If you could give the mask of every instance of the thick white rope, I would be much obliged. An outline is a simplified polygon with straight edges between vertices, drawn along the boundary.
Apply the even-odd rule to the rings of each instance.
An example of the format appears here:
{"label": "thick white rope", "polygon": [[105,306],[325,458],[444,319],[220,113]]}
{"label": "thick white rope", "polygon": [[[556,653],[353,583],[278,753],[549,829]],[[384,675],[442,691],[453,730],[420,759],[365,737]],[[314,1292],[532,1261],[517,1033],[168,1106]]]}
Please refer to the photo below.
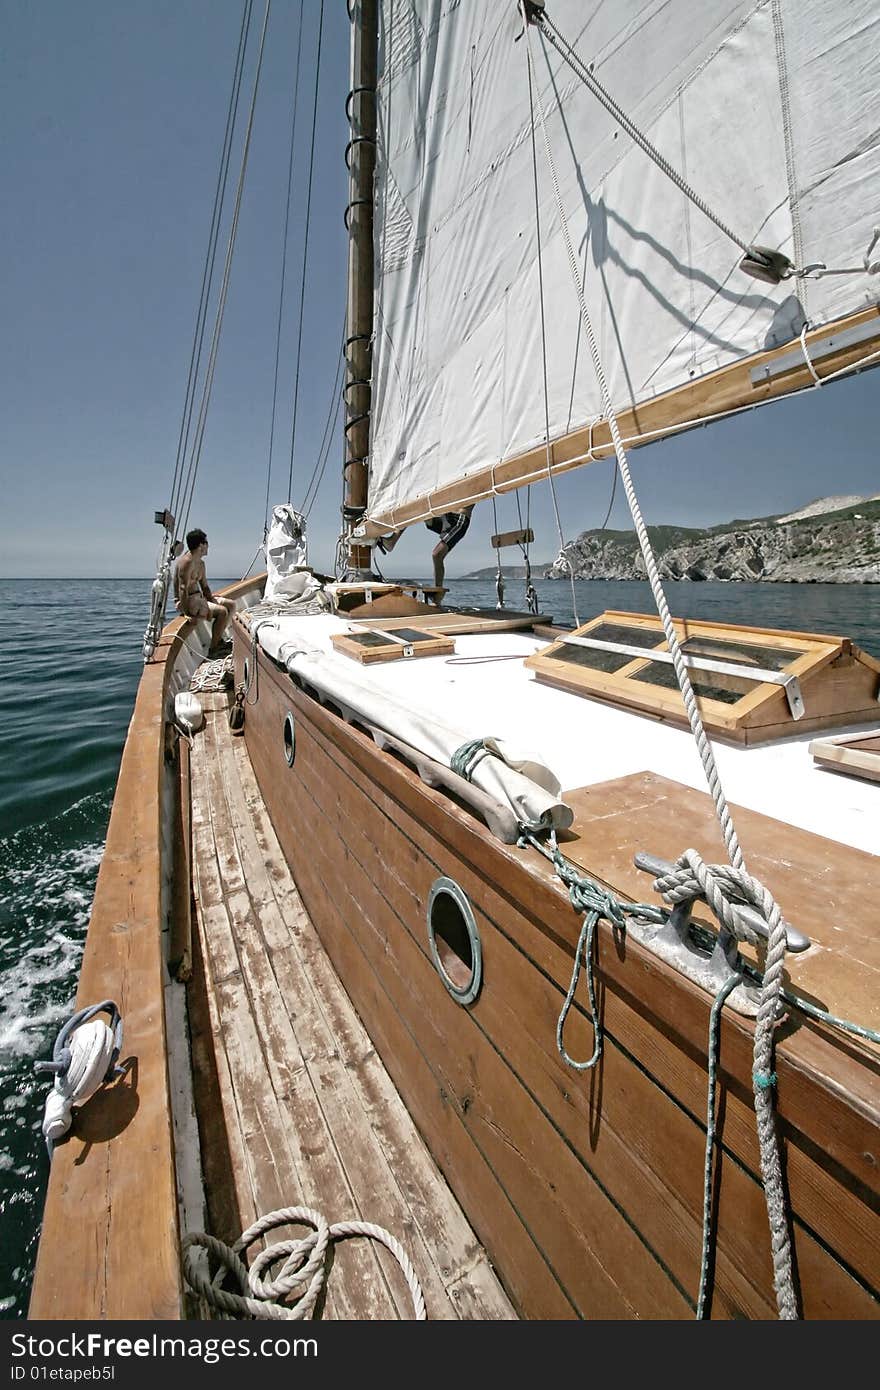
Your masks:
{"label": "thick white rope", "polygon": [[[797,1318],[787,1212],[775,1124],[772,1095],[775,1078],[772,1073],[773,1035],[781,995],[783,964],[787,941],[782,914],[771,894],[745,871],[743,856],[725,797],[712,750],[702,722],[672,620],[632,480],[580,280],[547,131],[543,103],[536,83],[535,90],[546,156],[572,276],[620,472],[652,590],[692,729],[730,859],[745,893],[755,894],[768,926],[767,958],[755,1029],[753,1083],[762,1169],[771,1235],[778,1311],[782,1319]],[[523,9],[529,65],[533,65],[529,25]]]}
{"label": "thick white rope", "polygon": [[823,385],[823,380],[818,375],[816,371],[811,358],[806,340],[806,334],[810,326],[808,320],[805,320],[800,335],[799,341],[806,365],[813,380],[815,386],[820,387]]}
{"label": "thick white rope", "polygon": [[[290,1207],[271,1212],[251,1225],[232,1247],[205,1233],[188,1233],[182,1244],[185,1274],[190,1287],[216,1309],[236,1317],[250,1316],[266,1320],[303,1320],[311,1316],[326,1281],[325,1258],[333,1241],[354,1237],[366,1237],[384,1245],[396,1259],[406,1279],[413,1300],[414,1320],[427,1320],[425,1302],[415,1270],[400,1242],[385,1229],[372,1223],[357,1221],[329,1224],[321,1213],[306,1207]],[[249,1269],[240,1257],[242,1252],[264,1233],[280,1225],[307,1224],[315,1229],[300,1240],[277,1241],[259,1252]],[[218,1271],[211,1280],[200,1267],[195,1251],[205,1249],[219,1261]],[[221,1287],[228,1271],[234,1272],[243,1293],[230,1293]],[[281,1259],[282,1267],[274,1277],[263,1280],[262,1274]],[[280,1301],[300,1290],[299,1296],[293,1304]]]}

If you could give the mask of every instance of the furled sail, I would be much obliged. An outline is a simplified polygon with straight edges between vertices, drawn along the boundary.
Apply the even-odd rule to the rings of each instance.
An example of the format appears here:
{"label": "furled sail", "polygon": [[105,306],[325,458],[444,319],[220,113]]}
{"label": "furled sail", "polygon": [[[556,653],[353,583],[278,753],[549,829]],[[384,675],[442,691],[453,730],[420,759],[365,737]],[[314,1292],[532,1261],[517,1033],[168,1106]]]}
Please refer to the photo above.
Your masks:
{"label": "furled sail", "polygon": [[[880,280],[863,269],[879,212],[880,139],[874,98],[880,86],[880,14],[876,1],[755,0],[616,0],[584,6],[579,0],[547,0],[547,14],[625,113],[727,226],[747,242],[782,251],[798,268],[817,264],[859,272],[763,283],[739,269],[742,252],[645,154],[533,26],[529,35],[562,202],[615,408],[626,410],[764,350],[798,339],[807,321],[812,329],[876,304]],[[369,516],[388,522],[444,509],[441,489],[485,488],[487,471],[545,441],[544,347],[546,339],[549,438],[559,441],[603,416],[536,116],[535,120],[545,334],[542,321],[527,55],[521,15],[512,0],[381,0],[375,243],[376,299]]]}

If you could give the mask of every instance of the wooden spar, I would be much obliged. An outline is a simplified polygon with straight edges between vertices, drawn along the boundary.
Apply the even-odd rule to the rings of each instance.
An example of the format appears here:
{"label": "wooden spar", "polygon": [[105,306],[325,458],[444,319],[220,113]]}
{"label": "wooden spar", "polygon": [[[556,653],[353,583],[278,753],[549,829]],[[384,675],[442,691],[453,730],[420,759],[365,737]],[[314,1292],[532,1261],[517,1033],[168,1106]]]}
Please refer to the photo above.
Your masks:
{"label": "wooden spar", "polygon": [[[814,384],[805,356],[788,370],[763,380],[753,380],[752,374],[801,348],[797,338],[779,347],[756,354],[632,407],[621,408],[616,417],[625,446],[633,449],[745,408],[761,405]],[[378,512],[369,519],[378,527],[395,528],[480,501],[498,492],[508,492],[547,477],[547,450],[543,444],[524,453],[470,472],[467,476],[386,512]],[[876,305],[806,333],[806,347],[874,322],[875,332],[871,337],[840,345],[813,364],[819,379],[846,368],[853,368],[880,349],[880,310]],[[551,443],[551,470],[554,475],[606,458],[614,452],[608,422],[603,419]]]}
{"label": "wooden spar", "polygon": [[[350,171],[349,200],[345,221],[349,232],[348,293],[345,350],[345,450],[343,515],[350,524],[360,519],[367,505],[367,464],[371,399],[373,280],[373,187],[376,127],[377,0],[357,0],[352,14],[353,35],[352,87],[347,103],[351,133],[346,155]],[[372,549],[361,544],[349,544],[348,570],[370,574]]]}

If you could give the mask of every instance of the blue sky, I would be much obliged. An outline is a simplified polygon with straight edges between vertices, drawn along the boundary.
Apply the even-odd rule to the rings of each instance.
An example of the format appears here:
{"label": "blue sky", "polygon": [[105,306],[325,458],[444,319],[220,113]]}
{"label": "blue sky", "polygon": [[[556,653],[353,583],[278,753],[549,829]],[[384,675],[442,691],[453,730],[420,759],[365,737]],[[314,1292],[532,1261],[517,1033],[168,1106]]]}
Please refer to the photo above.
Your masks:
{"label": "blue sky", "polygon": [[[0,456],[5,504],[0,522],[0,574],[7,577],[144,576],[153,573],[160,534],[151,517],[169,501],[198,296],[242,6],[238,0],[38,0],[0,0],[0,128],[3,132],[4,217],[0,220],[0,293],[5,331],[0,336]],[[274,0],[224,330],[191,522],[204,526],[211,538],[210,570],[214,577],[238,575],[250,564],[262,535],[270,428],[298,3]],[[877,374],[868,374],[632,454],[631,464],[647,521],[698,525],[794,509],[819,496],[880,491],[876,452]],[[293,493],[300,502],[327,421],[344,310],[346,178],[342,158],[347,135],[342,105],[348,85],[348,24],[342,0],[326,0]],[[305,0],[297,147],[273,473],[273,501],[286,497],[296,335],[319,0]],[[606,462],[559,479],[557,491],[566,539],[602,522],[610,496],[611,464]],[[311,558],[318,567],[331,567],[338,521],[341,446],[337,429],[321,493],[310,518]],[[491,503],[483,503],[449,565],[451,575],[493,563]],[[554,558],[559,542],[547,486],[531,491],[536,560]],[[433,538],[417,525],[399,542],[389,572],[426,575]],[[517,527],[516,500],[498,500],[498,530]],[[628,525],[623,498],[618,495],[610,525]],[[259,30],[264,6],[257,0],[253,23]],[[250,98],[250,65],[241,101]]]}

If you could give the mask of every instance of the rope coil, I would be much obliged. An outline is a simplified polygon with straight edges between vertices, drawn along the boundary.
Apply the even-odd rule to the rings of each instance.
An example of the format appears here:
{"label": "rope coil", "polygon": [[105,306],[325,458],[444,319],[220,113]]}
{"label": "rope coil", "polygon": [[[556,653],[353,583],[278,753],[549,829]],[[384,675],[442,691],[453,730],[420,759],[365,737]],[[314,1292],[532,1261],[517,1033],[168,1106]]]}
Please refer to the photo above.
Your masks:
{"label": "rope coil", "polygon": [[[312,1315],[327,1278],[326,1258],[333,1241],[364,1236],[385,1246],[397,1260],[412,1295],[414,1320],[427,1320],[424,1297],[414,1267],[399,1241],[384,1228],[361,1220],[330,1224],[320,1212],[304,1206],[278,1209],[261,1218],[245,1230],[233,1247],[206,1233],[189,1233],[182,1242],[184,1272],[190,1287],[212,1307],[232,1316],[272,1320],[304,1320]],[[315,1228],[302,1238],[277,1241],[258,1253],[249,1269],[240,1256],[254,1241],[277,1226],[305,1224]],[[219,1261],[219,1268],[212,1279],[200,1268],[195,1252],[204,1248]],[[221,1288],[228,1273],[234,1274],[242,1293],[233,1293]],[[270,1278],[264,1279],[263,1274],[281,1261],[280,1269]],[[281,1301],[299,1291],[299,1295],[292,1304]]]}

